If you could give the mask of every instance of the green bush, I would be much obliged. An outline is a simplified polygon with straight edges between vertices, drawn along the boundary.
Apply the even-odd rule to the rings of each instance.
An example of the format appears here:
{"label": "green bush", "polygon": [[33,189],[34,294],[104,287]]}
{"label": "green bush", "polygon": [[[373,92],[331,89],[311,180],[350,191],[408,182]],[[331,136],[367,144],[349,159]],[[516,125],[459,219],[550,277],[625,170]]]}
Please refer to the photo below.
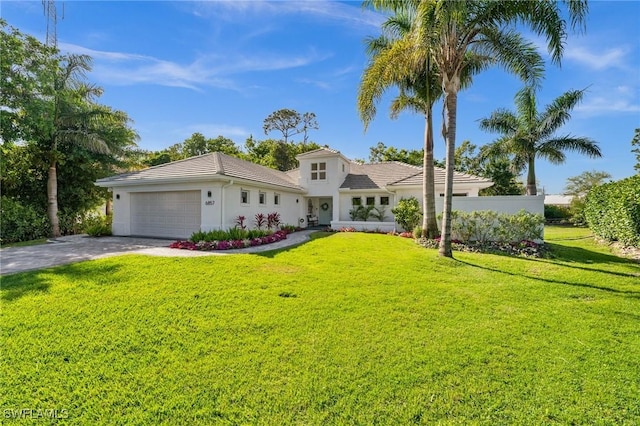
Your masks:
{"label": "green bush", "polygon": [[400,199],[397,205],[392,210],[396,221],[405,231],[412,232],[415,227],[419,225],[422,219],[422,214],[418,200],[414,196],[409,198],[404,198]]}
{"label": "green bush", "polygon": [[93,237],[108,236],[112,235],[112,216],[95,215],[87,217],[83,222],[83,229],[86,234]]}
{"label": "green bush", "polygon": [[601,185],[592,189],[587,196],[584,211],[586,220],[590,229],[598,236],[609,241],[618,241],[626,245],[640,247],[640,174],[619,181]]}
{"label": "green bush", "polygon": [[552,205],[544,205],[544,215],[545,219],[567,219],[567,220],[571,217],[571,213],[569,208],[564,206]]}
{"label": "green bush", "polygon": [[47,237],[50,232],[50,224],[44,212],[41,213],[31,206],[27,205],[23,205],[7,197],[2,196],[0,200],[0,244],[6,244],[16,242],[28,241]]}
{"label": "green bush", "polygon": [[260,238],[271,234],[274,232],[270,230],[253,229],[249,230],[236,227],[225,230],[221,230],[199,231],[192,234],[189,240],[195,243],[202,242],[224,241],[235,240],[242,240]]}
{"label": "green bush", "polygon": [[490,211],[476,211],[470,212],[452,211],[452,228],[453,238],[465,242],[485,243],[491,241],[507,243],[512,242],[543,240],[544,220],[543,215],[530,213],[523,210],[512,215]]}

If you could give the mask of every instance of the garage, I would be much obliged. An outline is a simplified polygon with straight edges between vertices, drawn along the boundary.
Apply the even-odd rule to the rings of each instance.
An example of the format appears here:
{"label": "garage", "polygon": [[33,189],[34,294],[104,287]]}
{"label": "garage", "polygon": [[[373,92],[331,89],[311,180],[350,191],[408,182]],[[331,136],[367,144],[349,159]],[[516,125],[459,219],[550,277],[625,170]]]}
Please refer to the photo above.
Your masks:
{"label": "garage", "polygon": [[131,193],[131,235],[185,239],[190,237],[192,233],[200,230],[201,220],[201,191],[169,191],[167,192],[149,192]]}

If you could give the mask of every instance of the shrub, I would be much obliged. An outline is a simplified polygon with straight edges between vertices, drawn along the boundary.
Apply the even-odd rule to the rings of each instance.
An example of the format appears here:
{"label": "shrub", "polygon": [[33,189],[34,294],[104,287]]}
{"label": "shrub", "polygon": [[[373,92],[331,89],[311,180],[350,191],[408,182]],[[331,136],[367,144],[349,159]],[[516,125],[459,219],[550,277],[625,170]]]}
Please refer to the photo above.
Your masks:
{"label": "shrub", "polygon": [[112,216],[95,215],[87,217],[83,222],[83,232],[93,237],[108,236],[112,235]]}
{"label": "shrub", "polygon": [[452,232],[455,239],[466,242],[476,242],[482,244],[491,241],[495,241],[504,243],[526,241],[541,240],[543,236],[544,215],[530,213],[522,210],[514,215],[496,213],[492,211],[478,211],[470,212],[452,211]]}
{"label": "shrub", "polygon": [[423,229],[421,225],[417,225],[419,226],[414,227],[413,232],[413,238],[418,239],[422,237],[422,233]]}
{"label": "shrub", "polygon": [[24,241],[28,241],[48,237],[50,230],[50,224],[45,214],[37,212],[32,206],[24,205],[9,198],[3,196],[0,200],[0,243],[5,244]]}
{"label": "shrub", "polygon": [[406,199],[402,198],[392,210],[396,221],[403,229],[411,233],[415,227],[420,224],[422,218],[422,214],[418,200],[414,196]]}
{"label": "shrub", "polygon": [[564,219],[568,220],[571,216],[570,208],[564,206],[552,205],[544,205],[544,215],[546,220],[550,220],[555,221]]}
{"label": "shrub", "polygon": [[640,247],[640,174],[629,178],[595,187],[587,194],[584,212],[589,227],[598,237],[611,241],[618,241],[626,245]]}
{"label": "shrub", "polygon": [[381,206],[379,207],[374,207],[370,214],[370,216],[377,220],[377,221],[382,222],[385,220],[386,214],[386,208],[385,206]]}
{"label": "shrub", "polygon": [[268,229],[277,228],[279,225],[281,220],[280,213],[276,212],[272,212],[267,215],[267,227]]}
{"label": "shrub", "polygon": [[261,229],[262,227],[266,225],[267,221],[267,217],[262,213],[258,213],[255,215],[255,219],[254,222],[257,229]]}

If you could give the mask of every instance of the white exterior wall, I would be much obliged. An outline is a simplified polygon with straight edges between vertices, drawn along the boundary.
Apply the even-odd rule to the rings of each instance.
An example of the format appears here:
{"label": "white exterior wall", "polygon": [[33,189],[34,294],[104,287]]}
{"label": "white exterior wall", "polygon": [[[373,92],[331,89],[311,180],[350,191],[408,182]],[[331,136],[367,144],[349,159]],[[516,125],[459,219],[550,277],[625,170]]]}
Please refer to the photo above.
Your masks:
{"label": "white exterior wall", "polygon": [[[350,171],[350,164],[340,154],[320,153],[316,155],[306,156],[298,160],[300,164],[299,169],[300,174],[298,184],[307,190],[306,196],[312,198],[312,215],[319,216],[319,200],[314,197],[329,198],[333,200],[332,206],[333,210],[332,215],[332,220],[339,220],[342,204],[338,189]],[[326,162],[326,180],[311,180],[311,163]],[[308,201],[305,201],[303,212],[304,219],[308,213]]]}
{"label": "white exterior wall", "polygon": [[[366,205],[366,197],[375,197],[375,207],[379,208],[382,207],[386,207],[386,211],[385,222],[393,222],[393,215],[390,210],[396,205],[396,197],[394,194],[386,192],[376,191],[366,192],[362,191],[355,192],[339,192],[339,218],[333,221],[347,222],[352,220],[349,211],[353,208],[352,201],[353,197],[362,197],[362,205]],[[380,205],[380,197],[389,197],[389,206],[384,206]]]}
{"label": "white exterior wall", "polygon": [[[244,224],[250,229],[255,227],[255,215],[259,213],[266,215],[277,211],[280,215],[282,224],[300,226],[299,219],[305,217],[302,209],[304,205],[303,195],[279,189],[267,189],[252,185],[234,184],[224,189],[224,215],[220,227],[222,229],[233,228],[236,224],[236,218],[241,215],[246,217]],[[250,199],[248,204],[241,204],[241,190],[248,190]],[[259,204],[259,193],[263,191],[266,195],[266,204],[263,205]],[[280,205],[274,205],[274,194],[280,194]]]}
{"label": "white exterior wall", "polygon": [[[151,184],[113,188],[113,218],[112,231],[114,235],[125,236],[131,235],[131,193],[140,192],[156,192],[197,190],[201,191],[201,230],[206,231],[214,229],[227,229],[234,226],[236,217],[241,214],[246,217],[245,224],[250,228],[254,227],[254,220],[255,214],[260,213],[268,214],[274,212],[280,213],[282,224],[299,225],[299,219],[304,217],[302,209],[304,199],[302,195],[285,189],[261,188],[251,185],[231,184],[222,182],[202,182],[178,184]],[[250,203],[246,205],[240,205],[240,188],[250,190]],[[259,192],[266,192],[266,205],[259,205]],[[276,206],[274,202],[274,193],[280,194],[280,205]]]}

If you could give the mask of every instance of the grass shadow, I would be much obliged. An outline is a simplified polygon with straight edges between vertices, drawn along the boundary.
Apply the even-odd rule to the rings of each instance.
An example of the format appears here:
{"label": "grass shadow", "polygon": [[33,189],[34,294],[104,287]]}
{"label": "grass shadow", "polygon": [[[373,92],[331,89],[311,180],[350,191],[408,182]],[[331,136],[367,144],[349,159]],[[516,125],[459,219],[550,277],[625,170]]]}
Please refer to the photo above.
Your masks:
{"label": "grass shadow", "polygon": [[7,302],[9,302],[28,296],[45,293],[48,293],[51,285],[48,280],[40,276],[43,271],[32,271],[30,272],[18,273],[0,277],[0,300]]}
{"label": "grass shadow", "polygon": [[[473,267],[509,276],[522,277],[533,280],[545,282],[551,284],[558,284],[577,287],[593,289],[621,295],[632,298],[640,299],[640,291],[630,290],[622,290],[597,284],[580,283],[548,278],[542,278],[538,276],[533,276],[520,273],[516,273],[489,267],[457,259],[455,261],[472,267]],[[567,266],[565,265],[557,265],[560,266]]]}
{"label": "grass shadow", "polygon": [[94,260],[90,260],[81,262],[32,271],[21,272],[3,276],[0,279],[0,300],[7,302],[11,302],[23,297],[49,293],[52,281],[50,275],[59,275],[72,282],[93,280],[96,284],[106,280],[104,277],[109,277],[116,272],[120,267],[116,265],[103,266],[98,269],[84,265],[95,262]]}
{"label": "grass shadow", "polygon": [[[588,272],[595,272],[630,278],[640,278],[640,267],[635,260],[629,259],[576,247],[571,247],[550,243],[544,243],[550,250],[551,259],[526,257],[522,259],[530,261],[556,265],[560,265],[558,262],[563,262],[561,266],[581,270]],[[581,266],[584,265],[591,265],[594,264],[618,264],[627,265],[638,268],[638,273],[617,272],[595,267]]]}
{"label": "grass shadow", "polygon": [[272,250],[268,250],[260,252],[252,253],[251,254],[263,257],[272,258],[281,253],[284,253],[296,249],[302,245],[316,240],[332,236],[334,233],[317,230],[319,231],[309,234],[309,238],[296,244],[280,248],[276,248]]}

